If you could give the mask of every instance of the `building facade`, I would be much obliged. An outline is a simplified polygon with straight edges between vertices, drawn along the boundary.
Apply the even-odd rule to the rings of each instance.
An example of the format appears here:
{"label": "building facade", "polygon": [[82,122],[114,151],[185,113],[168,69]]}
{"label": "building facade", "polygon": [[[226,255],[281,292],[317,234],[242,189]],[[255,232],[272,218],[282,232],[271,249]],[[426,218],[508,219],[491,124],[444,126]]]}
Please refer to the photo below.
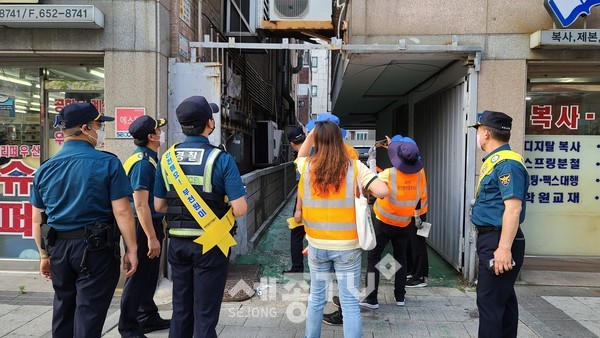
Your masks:
{"label": "building facade", "polygon": [[[600,218],[599,210],[598,147],[600,140],[599,92],[597,84],[600,79],[600,7],[587,8],[580,2],[565,1],[558,9],[562,16],[545,9],[557,4],[553,1],[502,2],[492,1],[405,1],[401,4],[383,0],[365,2],[345,2],[336,36],[343,41],[345,48],[333,58],[333,113],[342,117],[342,124],[349,128],[361,126],[376,128],[377,140],[387,135],[399,134],[412,136],[419,145],[429,178],[431,234],[428,242],[468,278],[473,279],[475,263],[474,234],[469,219],[470,202],[473,198],[482,156],[475,148],[475,132],[465,127],[476,122],[479,113],[485,109],[503,111],[513,117],[511,147],[524,155],[531,177],[526,220],[522,227],[527,239],[527,255],[549,257],[561,256],[600,257],[598,222]],[[552,19],[556,17],[577,19],[567,28],[563,28]],[[384,153],[378,153],[378,166],[390,165]],[[579,16],[589,10],[589,15]]]}

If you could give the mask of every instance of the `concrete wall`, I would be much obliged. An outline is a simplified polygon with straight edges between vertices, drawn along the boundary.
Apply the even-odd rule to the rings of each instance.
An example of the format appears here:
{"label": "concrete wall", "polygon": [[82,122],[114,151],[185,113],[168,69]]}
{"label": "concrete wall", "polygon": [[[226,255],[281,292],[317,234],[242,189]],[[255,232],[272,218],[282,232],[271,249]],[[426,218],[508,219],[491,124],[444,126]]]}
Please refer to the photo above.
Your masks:
{"label": "concrete wall", "polygon": [[285,203],[290,194],[296,187],[296,173],[294,164],[291,161],[280,165],[251,172],[242,176],[242,180],[246,187],[247,193],[246,197],[248,205],[248,211],[246,215],[237,219],[238,225],[237,233],[235,237],[238,245],[232,249],[232,257],[249,252],[253,251],[260,237],[268,226],[272,218]]}

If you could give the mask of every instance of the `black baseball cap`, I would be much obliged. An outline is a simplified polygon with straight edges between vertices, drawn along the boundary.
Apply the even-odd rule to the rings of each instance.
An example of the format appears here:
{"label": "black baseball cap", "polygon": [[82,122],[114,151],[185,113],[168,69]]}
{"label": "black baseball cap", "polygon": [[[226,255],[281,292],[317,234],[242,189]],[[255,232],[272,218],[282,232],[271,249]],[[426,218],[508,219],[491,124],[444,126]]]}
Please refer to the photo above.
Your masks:
{"label": "black baseball cap", "polygon": [[191,96],[183,101],[176,109],[176,116],[181,125],[188,125],[196,123],[200,124],[205,123],[212,117],[212,114],[219,112],[219,108],[217,104],[208,102],[204,96]]}
{"label": "black baseball cap", "polygon": [[93,121],[103,122],[114,121],[113,117],[106,116],[98,111],[93,104],[89,103],[72,103],[64,107],[63,107],[59,114],[59,120],[64,128],[70,128],[82,125],[87,123]]}
{"label": "black baseball cap", "polygon": [[163,118],[156,120],[149,116],[144,115],[139,117],[129,126],[128,130],[132,137],[136,139],[145,140],[148,134],[155,134],[155,129],[159,128],[167,124],[167,120]]}
{"label": "black baseball cap", "polygon": [[296,144],[301,143],[304,141],[306,136],[303,129],[300,127],[296,126],[291,128],[289,132],[287,134],[288,141]]}
{"label": "black baseball cap", "polygon": [[505,130],[510,131],[512,126],[512,118],[504,113],[500,112],[485,110],[482,114],[477,124],[471,125],[469,127],[477,128],[480,126],[484,126],[489,127],[500,130]]}

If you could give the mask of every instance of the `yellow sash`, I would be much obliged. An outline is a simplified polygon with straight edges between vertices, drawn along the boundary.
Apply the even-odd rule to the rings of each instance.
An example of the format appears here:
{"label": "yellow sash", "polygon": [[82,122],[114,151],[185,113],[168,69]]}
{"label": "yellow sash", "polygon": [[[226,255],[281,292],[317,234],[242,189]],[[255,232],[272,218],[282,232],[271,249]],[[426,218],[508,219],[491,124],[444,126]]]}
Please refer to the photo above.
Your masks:
{"label": "yellow sash", "polygon": [[174,151],[175,144],[165,153],[161,160],[161,166],[164,167],[169,179],[182,202],[205,232],[204,234],[194,240],[195,243],[202,245],[204,254],[216,245],[221,249],[225,256],[228,256],[229,248],[237,244],[235,240],[229,231],[233,228],[235,222],[232,207],[220,220],[204,201],[190,183],[178,162]]}
{"label": "yellow sash", "polygon": [[[134,164],[141,160],[144,156],[144,152],[137,152],[139,153],[135,153],[128,158],[123,165],[125,171],[127,175],[128,175],[130,171]],[[157,165],[155,161],[152,157],[148,156],[149,161],[156,169]]]}
{"label": "yellow sash", "polygon": [[494,168],[497,164],[506,160],[514,160],[520,163],[525,167],[524,161],[521,155],[511,150],[501,150],[486,159],[482,165],[480,171],[480,175],[476,190],[476,197],[478,197],[480,190],[480,185],[482,181]]}

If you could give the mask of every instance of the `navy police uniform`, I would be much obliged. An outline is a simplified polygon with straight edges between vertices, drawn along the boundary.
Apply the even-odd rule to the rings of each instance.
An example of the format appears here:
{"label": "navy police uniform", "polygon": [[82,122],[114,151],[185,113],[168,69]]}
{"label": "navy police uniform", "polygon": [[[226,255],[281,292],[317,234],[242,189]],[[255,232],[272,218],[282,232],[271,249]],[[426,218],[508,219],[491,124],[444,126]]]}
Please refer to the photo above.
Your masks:
{"label": "navy police uniform", "polygon": [[[54,238],[46,248],[50,258],[50,268],[54,291],[52,330],[54,337],[100,337],[102,328],[120,273],[119,247],[88,250],[88,243],[84,239],[84,229],[99,223],[115,225],[111,201],[130,195],[132,190],[121,164],[116,156],[96,150],[89,142],[82,140],[68,140],[57,154],[40,166],[35,175],[30,201],[35,208],[43,209],[48,217],[47,223],[54,233]],[[101,122],[114,120],[113,118],[102,116],[89,104],[73,104],[63,108],[60,116],[68,128],[94,120]],[[83,120],[79,121],[65,119],[70,113],[81,114]],[[93,109],[99,117],[86,119],[85,114]],[[118,243],[118,235],[113,240]]]}
{"label": "navy police uniform", "polygon": [[[511,198],[521,199],[522,207],[519,219],[519,225],[524,221],[526,204],[525,200],[529,183],[529,176],[525,167],[517,161],[510,159],[505,159],[495,165],[492,171],[481,180],[479,194],[472,208],[471,221],[474,225],[478,235],[476,246],[479,260],[478,271],[477,298],[477,304],[479,311],[479,337],[516,337],[518,324],[518,305],[514,285],[524,260],[525,244],[525,239],[520,227],[517,232],[511,248],[512,255],[515,265],[512,269],[498,275],[488,270],[487,265],[494,256],[494,251],[498,248],[502,227],[502,221],[505,208],[504,201]],[[511,118],[501,113],[485,111],[478,125],[486,125],[486,120],[492,127],[500,125],[509,126],[501,129],[510,130]],[[510,150],[510,145],[504,144],[491,152],[482,159],[485,161],[503,150]]]}
{"label": "navy police uniform", "polygon": [[[148,250],[148,239],[138,219],[133,199],[130,198],[134,212],[136,228],[138,267],[136,273],[126,279],[121,300],[121,313],[119,323],[119,332],[125,337],[141,333],[145,328],[152,327],[155,323],[165,321],[158,315],[158,309],[153,299],[158,280],[160,265],[160,256],[152,259],[147,256]],[[157,153],[146,147],[139,146],[133,153],[141,157],[131,168],[128,175],[133,191],[141,189],[149,191],[148,202],[152,217],[153,226],[158,242],[162,243],[164,236],[162,221],[163,214],[155,211],[153,193],[157,160]]]}
{"label": "navy police uniform", "polygon": [[[166,215],[169,240],[168,253],[168,260],[171,266],[173,283],[173,312],[169,337],[216,337],[216,330],[227,276],[229,259],[216,245],[203,255],[202,246],[192,241],[198,237],[199,226],[180,199],[172,184],[168,184],[166,171],[159,162],[154,190],[155,198],[167,199],[168,207]],[[226,195],[230,201],[245,196],[245,189],[233,157],[227,153],[209,144],[208,137],[199,136],[187,136],[184,142],[175,146],[175,153],[179,164],[193,187],[219,219],[224,216],[230,207],[225,202]],[[219,110],[213,103],[209,105],[203,97],[196,96],[186,100],[178,107],[177,114],[180,123],[184,123],[181,113],[182,107],[189,103],[190,113],[196,114],[198,109],[205,113],[208,109],[208,117]]]}

